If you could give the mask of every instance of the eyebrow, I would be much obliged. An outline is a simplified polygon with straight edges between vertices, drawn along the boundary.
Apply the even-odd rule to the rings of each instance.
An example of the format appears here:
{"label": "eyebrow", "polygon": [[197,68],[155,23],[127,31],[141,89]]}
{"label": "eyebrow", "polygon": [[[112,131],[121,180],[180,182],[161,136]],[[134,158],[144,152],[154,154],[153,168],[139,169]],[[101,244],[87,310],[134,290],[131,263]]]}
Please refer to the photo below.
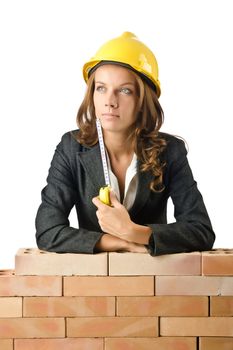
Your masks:
{"label": "eyebrow", "polygon": [[[130,85],[134,85],[132,86],[136,85],[132,82],[126,82],[121,84],[118,86]],[[106,83],[99,81],[95,81],[95,83],[97,83],[101,84],[106,85]]]}

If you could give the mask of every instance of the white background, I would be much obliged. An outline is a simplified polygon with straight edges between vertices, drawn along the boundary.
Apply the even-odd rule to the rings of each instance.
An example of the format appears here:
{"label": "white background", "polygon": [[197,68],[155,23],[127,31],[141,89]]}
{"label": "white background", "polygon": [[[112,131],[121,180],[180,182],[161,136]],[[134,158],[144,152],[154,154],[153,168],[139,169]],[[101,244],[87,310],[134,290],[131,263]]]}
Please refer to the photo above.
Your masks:
{"label": "white background", "polygon": [[[36,247],[34,222],[37,209],[40,203],[40,193],[45,184],[49,166],[56,146],[64,132],[76,128],[76,112],[84,94],[85,86],[82,77],[82,66],[104,42],[127,31],[133,32],[154,51],[159,64],[162,93],[160,100],[165,113],[165,121],[163,131],[182,136],[189,144],[189,159],[193,172],[203,196],[217,236],[215,246],[229,248],[233,246],[232,229],[232,141],[231,120],[233,116],[233,91],[232,87],[233,77],[233,28],[231,0],[200,0],[122,1],[38,0],[0,0],[0,116],[1,120],[0,137],[0,184],[1,188],[0,227],[0,268],[14,268],[14,255],[19,247]],[[75,226],[73,214],[71,221]]]}

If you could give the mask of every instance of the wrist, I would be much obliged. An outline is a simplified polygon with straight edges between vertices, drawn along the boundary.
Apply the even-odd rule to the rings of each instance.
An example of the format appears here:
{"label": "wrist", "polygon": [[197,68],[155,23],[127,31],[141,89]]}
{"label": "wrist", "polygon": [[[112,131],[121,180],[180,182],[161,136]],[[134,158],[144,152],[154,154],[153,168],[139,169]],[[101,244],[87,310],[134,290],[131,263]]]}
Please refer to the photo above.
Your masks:
{"label": "wrist", "polygon": [[103,235],[96,245],[95,248],[97,252],[106,251],[112,252],[117,251],[127,251],[129,242],[126,241],[117,237],[113,236],[109,234],[103,234]]}
{"label": "wrist", "polygon": [[129,225],[128,241],[140,244],[147,245],[149,244],[149,240],[152,233],[152,229],[148,226],[141,225],[131,222],[130,227]]}

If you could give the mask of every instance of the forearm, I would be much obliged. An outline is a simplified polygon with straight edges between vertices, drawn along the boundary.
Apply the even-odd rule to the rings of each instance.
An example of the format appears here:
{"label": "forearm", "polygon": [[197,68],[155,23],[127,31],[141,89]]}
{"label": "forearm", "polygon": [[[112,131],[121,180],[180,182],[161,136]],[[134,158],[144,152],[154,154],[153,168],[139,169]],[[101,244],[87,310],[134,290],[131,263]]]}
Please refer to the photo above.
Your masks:
{"label": "forearm", "polygon": [[141,225],[131,222],[130,226],[128,230],[128,234],[126,236],[127,241],[136,243],[138,244],[147,245],[149,244],[149,240],[152,233],[152,229],[148,226],[145,226]]}
{"label": "forearm", "polygon": [[153,234],[154,238],[150,242],[149,248],[150,248],[151,255],[155,256],[156,255],[169,254],[185,252],[198,251],[208,250],[212,249],[215,237],[214,233],[212,229],[208,224],[204,225],[200,223],[175,222],[170,224],[156,224],[150,225],[152,230],[157,233]]}
{"label": "forearm", "polygon": [[128,252],[147,253],[148,252],[146,248],[143,244],[138,244],[133,242],[129,242],[109,234],[103,234],[103,235],[97,243],[95,247],[95,251],[98,252],[120,252],[120,251],[124,252]]}
{"label": "forearm", "polygon": [[127,249],[128,242],[127,242],[124,240],[117,237],[113,236],[109,234],[103,234],[99,241],[97,243],[95,247],[95,251],[99,252],[103,252],[103,251],[107,252],[126,251]]}
{"label": "forearm", "polygon": [[36,222],[36,239],[39,250],[40,249],[52,252],[63,253],[80,253],[93,254],[96,242],[98,242],[102,235],[102,233],[97,231],[90,231],[83,228],[79,228],[77,229],[69,226],[69,222],[62,218],[59,219],[58,215],[51,220],[49,216],[45,215],[38,215]]}

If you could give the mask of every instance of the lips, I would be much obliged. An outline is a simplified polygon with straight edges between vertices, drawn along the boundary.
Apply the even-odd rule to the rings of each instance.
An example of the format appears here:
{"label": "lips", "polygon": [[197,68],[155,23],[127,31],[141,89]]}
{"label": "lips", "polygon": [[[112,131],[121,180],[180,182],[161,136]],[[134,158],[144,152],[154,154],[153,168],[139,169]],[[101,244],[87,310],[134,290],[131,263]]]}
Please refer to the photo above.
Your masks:
{"label": "lips", "polygon": [[119,115],[111,113],[104,113],[103,112],[102,117],[107,118],[119,118]]}

